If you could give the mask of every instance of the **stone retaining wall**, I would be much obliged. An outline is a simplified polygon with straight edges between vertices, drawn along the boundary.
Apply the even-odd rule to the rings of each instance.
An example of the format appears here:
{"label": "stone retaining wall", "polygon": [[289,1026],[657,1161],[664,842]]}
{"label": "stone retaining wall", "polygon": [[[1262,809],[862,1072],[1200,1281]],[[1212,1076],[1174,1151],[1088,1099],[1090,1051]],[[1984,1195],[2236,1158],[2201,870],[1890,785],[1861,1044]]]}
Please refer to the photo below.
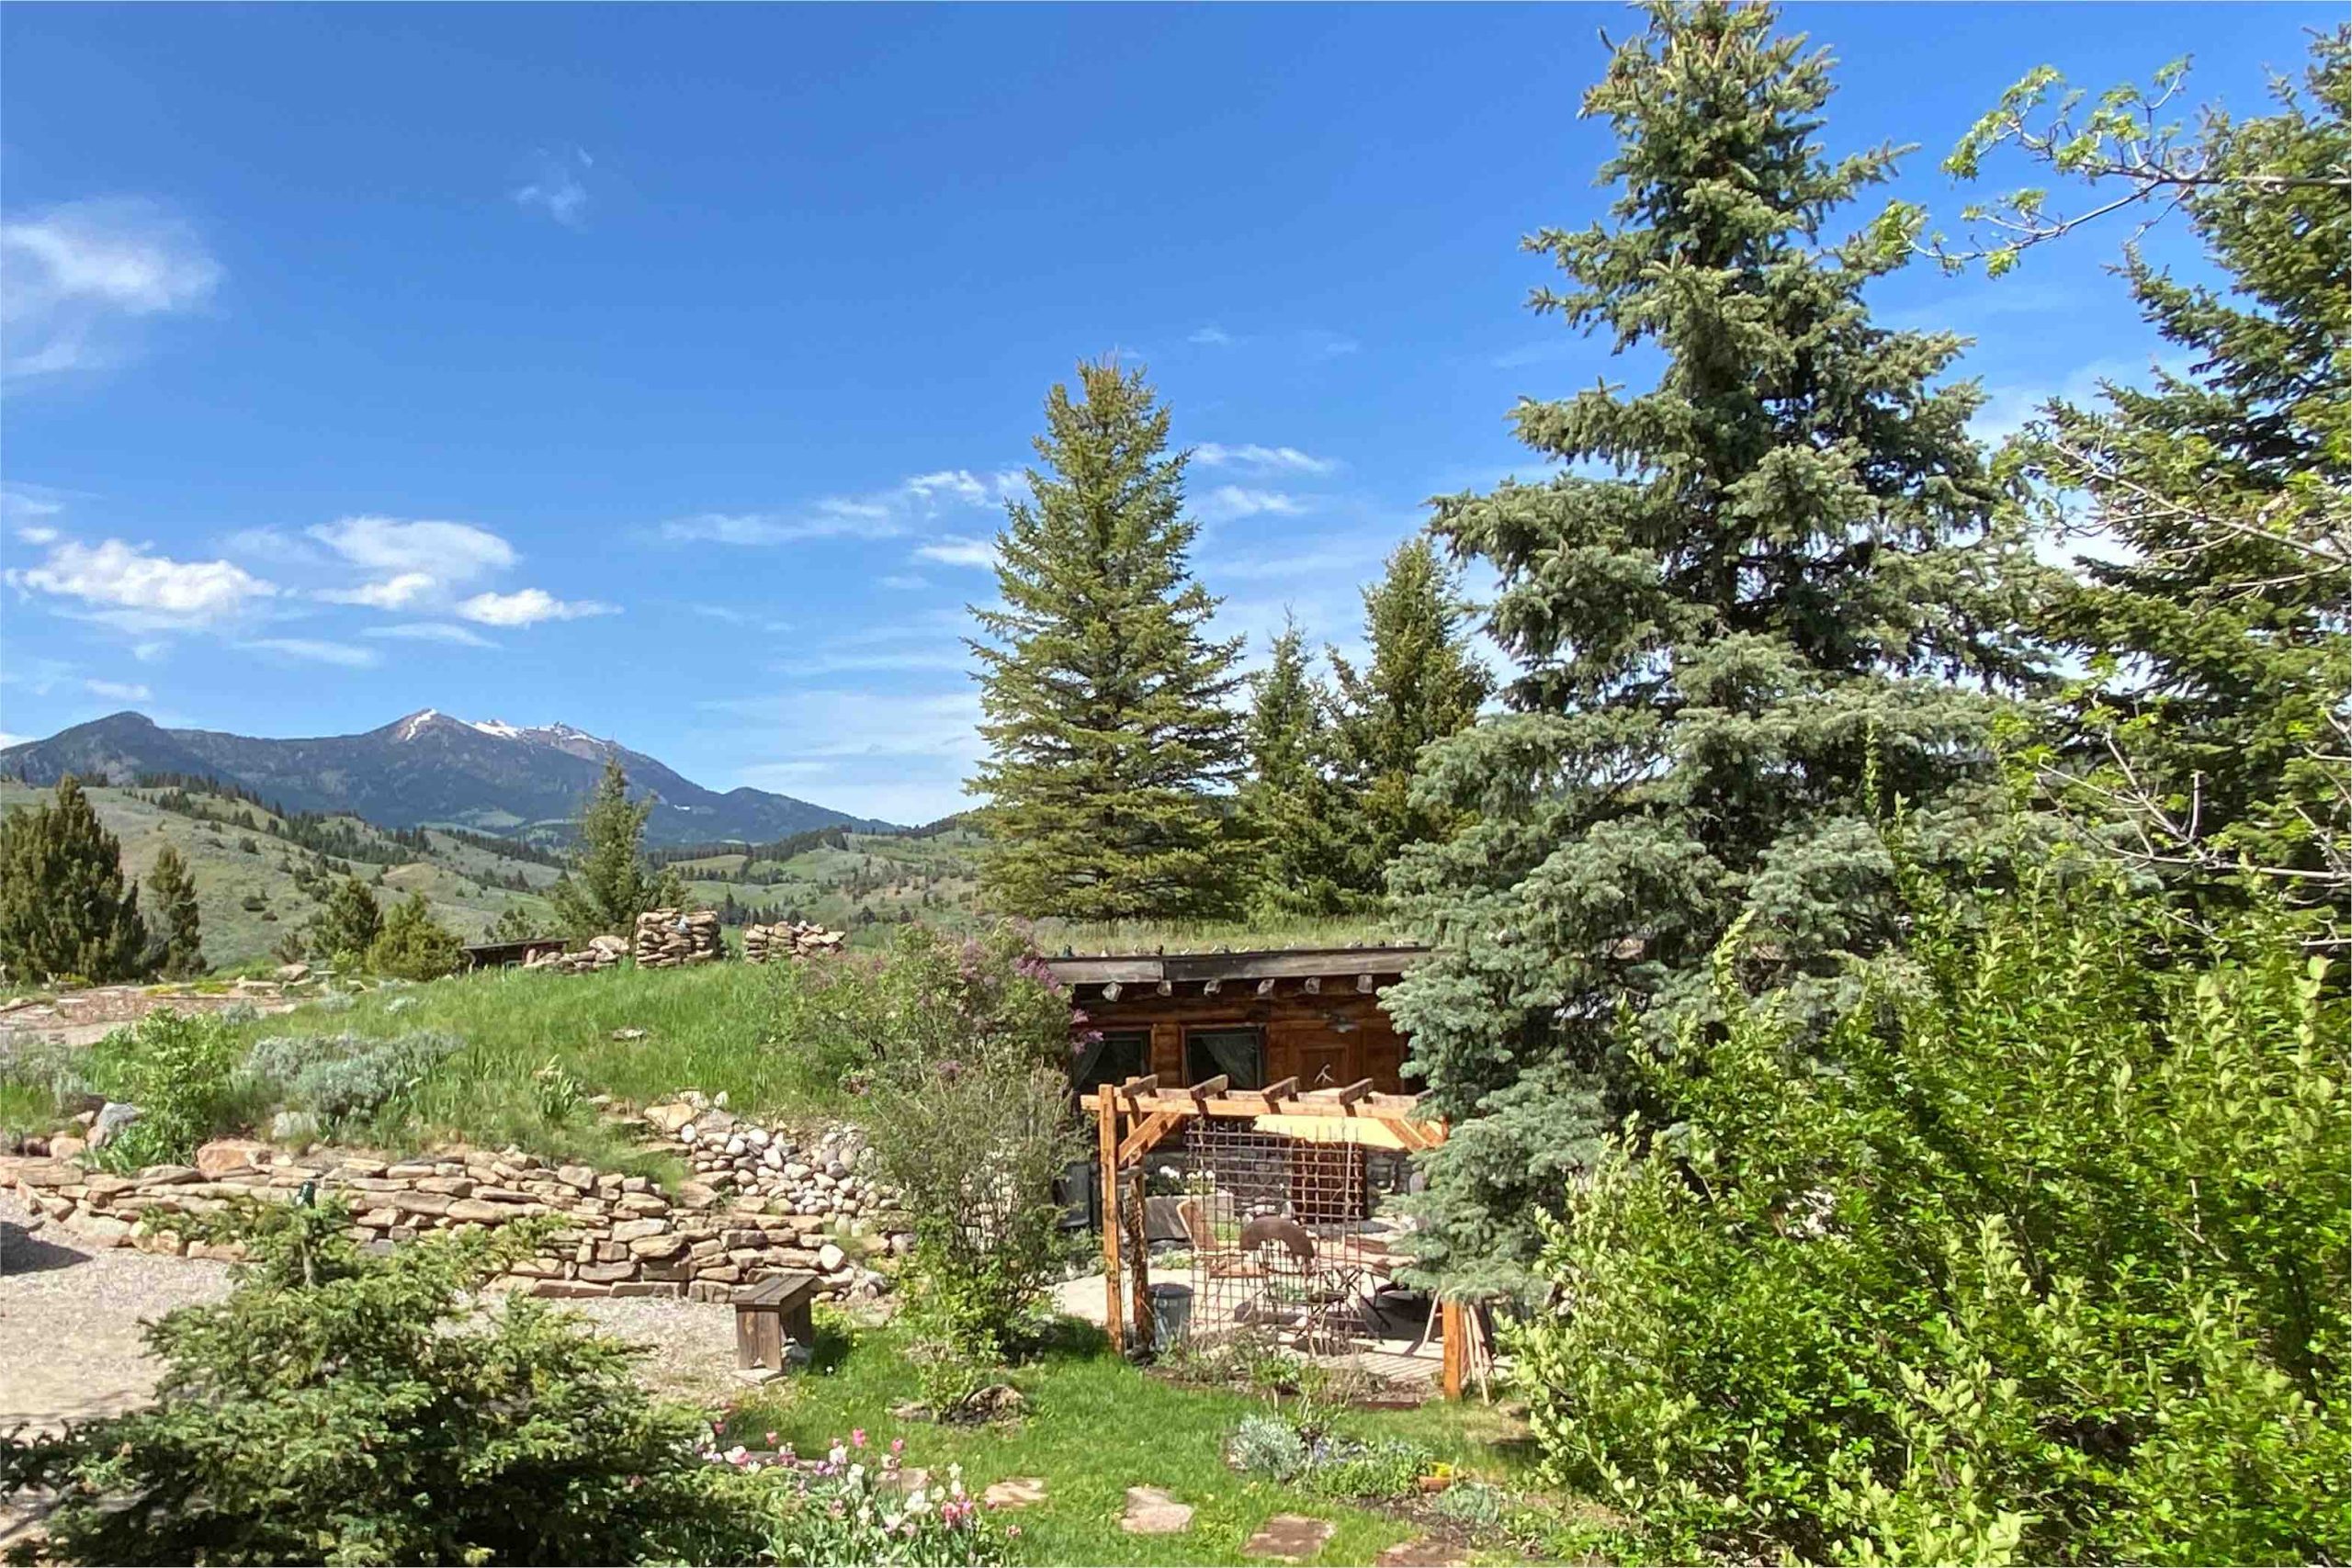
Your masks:
{"label": "stone retaining wall", "polygon": [[[201,1257],[237,1258],[237,1246],[191,1243],[150,1223],[155,1215],[220,1213],[239,1198],[289,1202],[307,1182],[351,1205],[361,1240],[396,1244],[430,1231],[492,1227],[533,1215],[560,1215],[563,1224],[544,1251],[514,1266],[509,1284],[545,1296],[637,1295],[727,1301],[738,1288],[787,1269],[817,1272],[822,1299],[872,1298],[888,1292],[890,1278],[873,1266],[908,1246],[905,1219],[850,1173],[856,1147],[854,1129],[835,1129],[808,1146],[822,1168],[791,1157],[768,1165],[756,1154],[745,1172],[697,1150],[705,1175],[666,1194],[649,1178],[548,1163],[521,1151],[454,1149],[400,1162],[344,1150],[297,1156],[246,1139],[205,1145],[193,1166],[156,1166],[128,1176],[94,1170],[72,1160],[0,1157],[0,1184],[11,1184],[27,1203],[87,1244]],[[761,1151],[802,1152],[782,1133],[753,1127],[705,1102],[701,1115],[724,1120],[728,1138],[743,1142],[756,1130]],[[673,1138],[691,1122],[664,1129]]]}

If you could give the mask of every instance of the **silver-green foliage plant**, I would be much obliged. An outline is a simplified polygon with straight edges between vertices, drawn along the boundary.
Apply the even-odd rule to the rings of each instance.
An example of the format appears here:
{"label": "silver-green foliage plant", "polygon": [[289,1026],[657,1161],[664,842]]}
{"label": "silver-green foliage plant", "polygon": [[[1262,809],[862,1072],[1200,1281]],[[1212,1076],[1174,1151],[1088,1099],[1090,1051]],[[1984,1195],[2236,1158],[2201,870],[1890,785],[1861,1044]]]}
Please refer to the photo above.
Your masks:
{"label": "silver-green foliage plant", "polygon": [[2154,898],[2052,869],[2011,897],[1987,898],[1937,882],[1911,888],[1909,955],[1880,967],[1817,1056],[1801,1051],[1781,996],[1747,997],[1732,979],[1739,932],[1718,958],[1721,1033],[1688,1029],[1670,1053],[1633,1052],[1652,1110],[1616,1139],[1550,1233],[1540,1264],[1557,1305],[1515,1335],[1516,1375],[1554,1478],[1591,1490],[1638,1522],[1619,1551],[1679,1561],[1716,1551],[1821,1561],[2288,1562],[2352,1557],[2347,1486],[2347,1139],[2344,976],[2305,950],[2286,913],[2258,910],[2200,938]]}
{"label": "silver-green foliage plant", "polygon": [[463,1039],[442,1031],[413,1031],[386,1039],[352,1034],[270,1036],[256,1042],[246,1057],[246,1073],[293,1105],[314,1111],[330,1122],[344,1123],[367,1119],[417,1086],[435,1065],[465,1047]]}

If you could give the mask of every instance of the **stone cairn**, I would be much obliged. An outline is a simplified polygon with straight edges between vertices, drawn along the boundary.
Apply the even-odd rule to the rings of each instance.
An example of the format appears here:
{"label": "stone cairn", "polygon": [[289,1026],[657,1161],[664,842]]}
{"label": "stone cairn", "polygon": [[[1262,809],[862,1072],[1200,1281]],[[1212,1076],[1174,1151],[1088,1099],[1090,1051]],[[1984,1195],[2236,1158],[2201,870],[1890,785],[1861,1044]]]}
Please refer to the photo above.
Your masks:
{"label": "stone cairn", "polygon": [[725,956],[718,913],[707,909],[683,913],[673,908],[650,910],[638,916],[635,928],[634,957],[639,968],[662,968],[714,962]]}
{"label": "stone cairn", "polygon": [[841,953],[845,942],[845,932],[826,930],[809,921],[786,921],[770,925],[750,924],[743,931],[742,950],[744,960],[753,964],[803,959],[818,954]]}
{"label": "stone cairn", "polygon": [[93,1171],[73,1159],[0,1157],[0,1185],[13,1186],[26,1204],[88,1245],[208,1258],[239,1258],[239,1244],[190,1242],[158,1223],[172,1215],[219,1213],[235,1199],[290,1202],[307,1182],[351,1205],[359,1240],[399,1244],[429,1231],[488,1227],[546,1213],[564,1221],[538,1255],[513,1264],[506,1288],[553,1297],[653,1296],[727,1302],[739,1288],[788,1269],[818,1273],[820,1299],[873,1299],[889,1292],[891,1279],[874,1266],[911,1250],[910,1223],[878,1186],[858,1173],[863,1136],[851,1127],[828,1128],[803,1145],[781,1131],[741,1120],[697,1093],[647,1111],[646,1122],[688,1150],[698,1175],[668,1195],[648,1178],[547,1162],[519,1150],[450,1149],[401,1162],[335,1149],[296,1156],[256,1140],[220,1140],[200,1148],[192,1166],[153,1166],[129,1176]]}
{"label": "stone cairn", "polygon": [[548,952],[535,955],[526,961],[523,967],[570,974],[587,973],[616,966],[629,952],[629,945],[622,937],[600,934],[592,938],[579,950],[569,952]]}

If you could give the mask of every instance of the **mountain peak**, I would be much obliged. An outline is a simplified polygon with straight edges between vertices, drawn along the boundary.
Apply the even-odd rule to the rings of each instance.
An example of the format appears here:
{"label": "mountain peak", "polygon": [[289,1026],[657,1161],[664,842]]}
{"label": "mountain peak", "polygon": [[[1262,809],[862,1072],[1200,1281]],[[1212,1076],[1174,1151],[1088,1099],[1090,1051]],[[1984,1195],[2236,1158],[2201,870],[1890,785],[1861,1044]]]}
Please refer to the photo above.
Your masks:
{"label": "mountain peak", "polygon": [[561,840],[612,757],[628,766],[633,798],[656,797],[663,807],[648,824],[649,840],[665,844],[731,840],[767,841],[823,826],[886,827],[800,800],[751,789],[714,793],[646,756],[569,725],[517,726],[500,719],[475,722],[426,706],[363,734],[294,739],[269,739],[205,730],[160,728],[141,714],[125,712],[74,728],[48,739],[0,748],[0,770],[44,784],[65,773],[129,782],[146,773],[216,777],[297,810],[351,813],[385,827],[458,826],[507,836]]}

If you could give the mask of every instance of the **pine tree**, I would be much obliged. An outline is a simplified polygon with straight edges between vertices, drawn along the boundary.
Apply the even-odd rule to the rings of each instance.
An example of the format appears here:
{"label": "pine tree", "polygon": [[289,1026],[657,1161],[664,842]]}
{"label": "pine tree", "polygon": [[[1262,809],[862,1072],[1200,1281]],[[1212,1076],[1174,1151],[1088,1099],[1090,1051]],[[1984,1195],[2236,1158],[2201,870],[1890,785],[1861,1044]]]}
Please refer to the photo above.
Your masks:
{"label": "pine tree", "polygon": [[344,958],[363,962],[382,929],[381,912],[372,887],[352,874],[334,886],[312,927],[310,950],[321,959],[330,963]]}
{"label": "pine tree", "polygon": [[78,781],[69,775],[59,779],[51,803],[0,817],[0,969],[11,981],[28,982],[74,976],[99,983],[140,978],[145,972],[149,936],[138,908],[138,888],[122,875],[119,840],[104,828]]}
{"label": "pine tree", "polygon": [[1332,914],[1347,908],[1350,897],[1338,877],[1344,857],[1340,837],[1340,797],[1329,777],[1331,740],[1329,717],[1330,695],[1310,669],[1303,633],[1293,618],[1271,643],[1269,666],[1250,678],[1252,703],[1244,728],[1248,772],[1236,795],[1236,825],[1256,846],[1260,882],[1251,896],[1251,912],[1267,917]]}
{"label": "pine tree", "polygon": [[1345,882],[1370,904],[1384,895],[1387,869],[1405,844],[1442,840],[1453,832],[1458,814],[1436,801],[1414,798],[1410,786],[1422,748],[1457,733],[1473,722],[1493,682],[1468,646],[1469,607],[1460,596],[1457,574],[1442,562],[1429,539],[1417,537],[1400,546],[1387,559],[1383,580],[1363,592],[1370,663],[1359,672],[1334,649],[1329,654],[1338,686],[1335,750],[1340,777],[1351,796],[1347,826]]}
{"label": "pine tree", "polygon": [[685,899],[685,888],[674,867],[650,868],[642,851],[642,830],[653,806],[650,798],[633,805],[628,800],[626,773],[617,759],[608,757],[601,779],[581,812],[575,833],[577,862],[548,891],[556,920],[577,939],[601,934],[630,935],[639,915],[654,908],[681,907]]}
{"label": "pine tree", "polygon": [[1789,987],[1792,1013],[1818,1016],[1851,959],[1883,949],[1898,931],[1889,864],[1872,818],[1895,794],[1917,805],[1937,840],[1964,845],[1979,792],[1990,793],[1991,684],[2030,675],[2034,666],[2001,632],[2020,618],[2005,570],[2021,558],[1966,420],[1982,400],[1973,384],[1945,381],[1962,340],[1873,326],[1862,294],[1909,254],[1917,229],[1900,214],[1835,243],[1819,233],[1835,209],[1891,175],[1890,149],[1831,160],[1814,141],[1832,90],[1826,57],[1773,31],[1766,6],[1659,2],[1583,103],[1616,128],[1614,223],[1532,236],[1576,287],[1535,294],[1534,309],[1662,356],[1657,386],[1632,397],[1604,383],[1558,402],[1522,401],[1514,416],[1522,441],[1565,469],[1549,481],[1440,500],[1434,528],[1459,556],[1483,558],[1500,581],[1486,626],[1519,670],[1501,693],[1505,708],[1425,753],[1415,800],[1469,816],[1453,840],[1408,847],[1391,875],[1392,893],[1439,953],[1388,996],[1433,1109],[1456,1125],[1429,1166],[1424,1264],[1461,1283],[1522,1283],[1540,1207],[1554,1206],[1623,1105],[1611,1057],[1623,1016],[1657,1038],[1707,1010],[1709,956],[1738,925],[1743,975]]}
{"label": "pine tree", "polygon": [[[2352,728],[2341,702],[2352,681],[2346,604],[2352,600],[2352,292],[2346,284],[2352,230],[2352,27],[2316,35],[2302,90],[2277,82],[2277,113],[2239,122],[2209,107],[2193,135],[2150,129],[2180,79],[2169,71],[2152,93],[2120,88],[2078,124],[2072,95],[2040,126],[2033,118],[2063,84],[2047,70],[2028,76],[1952,154],[1953,172],[1972,175],[1991,148],[2013,142],[2033,161],[2088,182],[2099,204],[2181,211],[2224,288],[2181,281],[2130,246],[2121,271],[2143,313],[2186,368],[2157,371],[2151,389],[2109,384],[2092,409],[2054,401],[2018,444],[2052,516],[2103,543],[2047,611],[2045,629],[2088,670],[2061,711],[2067,734],[2050,776],[2066,800],[2197,902],[2236,900],[2247,870],[2334,922],[2352,891]],[[2008,198],[2005,243],[1985,255],[1989,270],[2005,271],[2025,246],[2058,238],[2084,220],[2059,217],[2038,190]]]}
{"label": "pine tree", "polygon": [[981,627],[1002,646],[971,643],[982,664],[983,733],[991,751],[972,783],[991,803],[977,815],[988,839],[982,886],[996,907],[1012,914],[1092,919],[1224,917],[1237,912],[1248,881],[1246,858],[1235,852],[1216,789],[1234,777],[1239,756],[1238,719],[1224,704],[1239,682],[1233,668],[1238,643],[1210,641],[1204,629],[1216,602],[1190,575],[1187,556],[1198,525],[1182,515],[1185,456],[1165,456],[1169,419],[1141,376],[1107,362],[1080,365],[1082,400],[1057,384],[1046,401],[1047,433],[1035,443],[1045,468],[1028,472],[1034,502],[1013,502],[999,542],[1001,609],[974,609]]}
{"label": "pine tree", "polygon": [[435,919],[423,893],[417,890],[394,907],[368,952],[368,966],[376,973],[410,980],[425,981],[438,978],[454,971],[463,960],[460,940]]}
{"label": "pine tree", "polygon": [[150,969],[168,979],[184,979],[203,974],[207,967],[202,953],[200,915],[194,881],[184,858],[175,848],[167,844],[161,850],[149,875],[148,886],[158,926],[151,942]]}

